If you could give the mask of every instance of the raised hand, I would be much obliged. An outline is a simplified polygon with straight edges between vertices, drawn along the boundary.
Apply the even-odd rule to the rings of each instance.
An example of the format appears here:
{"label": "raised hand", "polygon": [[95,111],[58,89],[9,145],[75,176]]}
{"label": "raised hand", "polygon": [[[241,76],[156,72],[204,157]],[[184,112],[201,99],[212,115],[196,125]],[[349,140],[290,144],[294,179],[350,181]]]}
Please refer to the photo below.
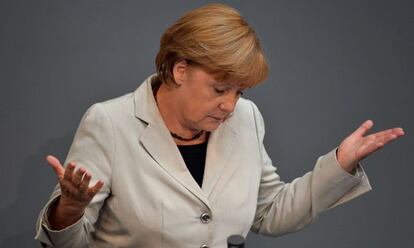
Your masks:
{"label": "raised hand", "polygon": [[73,223],[82,216],[86,207],[99,190],[103,187],[104,183],[99,179],[94,186],[90,187],[89,186],[92,175],[82,167],[81,167],[75,171],[76,164],[72,162],[68,164],[66,170],[55,156],[49,155],[46,159],[57,175],[61,190],[61,195],[59,200],[51,212],[51,217],[49,221],[52,227],[59,228],[57,229],[63,228]]}
{"label": "raised hand", "polygon": [[386,144],[404,135],[404,132],[402,128],[395,128],[389,129],[368,135],[364,137],[368,130],[372,129],[373,123],[371,120],[367,120],[357,129],[351,134],[342,141],[337,151],[337,158],[339,163],[344,170],[350,172],[357,166],[358,162],[376,151],[381,148]]}
{"label": "raised hand", "polygon": [[89,188],[89,184],[91,179],[91,174],[82,167],[75,171],[76,165],[72,162],[69,163],[66,169],[64,168],[56,157],[50,155],[46,157],[48,162],[54,170],[58,178],[61,189],[62,194],[60,200],[66,207],[85,208],[95,195],[103,186],[103,182],[99,181],[93,186]]}

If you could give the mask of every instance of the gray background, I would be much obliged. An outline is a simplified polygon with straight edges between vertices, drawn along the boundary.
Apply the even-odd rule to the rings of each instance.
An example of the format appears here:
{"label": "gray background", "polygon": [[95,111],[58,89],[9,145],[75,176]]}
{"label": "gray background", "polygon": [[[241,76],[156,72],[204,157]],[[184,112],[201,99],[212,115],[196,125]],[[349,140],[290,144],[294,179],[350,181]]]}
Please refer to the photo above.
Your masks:
{"label": "gray background", "polygon": [[[404,127],[407,135],[362,162],[375,190],[321,215],[314,224],[297,233],[277,238],[248,234],[247,247],[405,247],[414,247],[413,234],[414,209],[413,150],[413,92],[414,32],[413,1],[355,1],[223,1],[240,10],[261,39],[271,66],[270,77],[265,83],[246,92],[246,97],[255,101],[263,113],[267,126],[266,146],[284,181],[289,181],[311,170],[318,156],[331,150],[363,121],[369,118],[375,121],[374,131],[396,126]],[[1,141],[0,158],[0,247],[32,247],[38,244],[33,241],[35,220],[39,211],[48,198],[56,182],[55,175],[45,161],[46,154],[54,154],[64,159],[82,115],[90,104],[133,91],[154,69],[154,60],[161,35],[166,28],[186,11],[209,1],[73,1],[41,1],[1,0],[0,5],[0,88]]]}

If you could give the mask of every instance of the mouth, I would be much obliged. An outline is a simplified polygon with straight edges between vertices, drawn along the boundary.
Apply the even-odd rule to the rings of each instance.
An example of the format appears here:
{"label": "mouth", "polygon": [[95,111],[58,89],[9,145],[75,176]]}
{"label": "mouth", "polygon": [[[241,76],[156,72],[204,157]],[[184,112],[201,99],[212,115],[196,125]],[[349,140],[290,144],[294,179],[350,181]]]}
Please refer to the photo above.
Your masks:
{"label": "mouth", "polygon": [[223,118],[218,117],[210,116],[211,118],[219,122],[224,122],[227,117],[221,117]]}

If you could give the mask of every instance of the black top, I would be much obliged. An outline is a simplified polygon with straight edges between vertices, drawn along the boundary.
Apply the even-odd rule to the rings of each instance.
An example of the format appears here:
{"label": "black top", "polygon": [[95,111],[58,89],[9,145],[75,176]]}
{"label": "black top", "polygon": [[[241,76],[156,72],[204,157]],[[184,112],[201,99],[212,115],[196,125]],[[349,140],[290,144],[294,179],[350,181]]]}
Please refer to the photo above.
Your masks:
{"label": "black top", "polygon": [[178,145],[178,147],[187,167],[189,171],[195,180],[199,185],[201,189],[203,179],[205,164],[207,144],[207,142],[202,143],[194,145]]}

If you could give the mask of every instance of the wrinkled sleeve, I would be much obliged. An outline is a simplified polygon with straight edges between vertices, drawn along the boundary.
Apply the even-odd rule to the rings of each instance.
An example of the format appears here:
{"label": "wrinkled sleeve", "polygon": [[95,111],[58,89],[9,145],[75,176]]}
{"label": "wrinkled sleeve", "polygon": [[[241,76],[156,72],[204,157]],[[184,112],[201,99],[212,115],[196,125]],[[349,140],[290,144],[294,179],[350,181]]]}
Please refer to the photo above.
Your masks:
{"label": "wrinkled sleeve", "polygon": [[99,179],[104,182],[104,186],[95,196],[87,207],[82,218],[73,224],[61,230],[52,230],[48,223],[48,217],[50,208],[60,196],[61,192],[59,183],[55,188],[48,202],[40,213],[36,225],[36,234],[35,239],[39,241],[43,247],[75,247],[79,248],[88,246],[91,233],[94,232],[94,224],[98,218],[100,210],[105,200],[110,193],[111,181],[111,167],[115,150],[115,139],[112,124],[103,104],[98,103],[91,106],[85,113],[82,118],[64,164],[65,166],[72,161],[76,162],[78,169],[81,165],[88,170],[92,176],[90,186],[94,185]]}
{"label": "wrinkled sleeve", "polygon": [[346,202],[372,189],[367,177],[361,165],[359,163],[356,169],[355,174],[351,174],[342,169],[337,160],[336,153],[337,148],[318,158],[314,166],[313,170],[298,178],[289,183],[285,183],[281,180],[266,151],[263,142],[265,131],[263,118],[256,106],[252,103],[253,111],[256,124],[256,129],[262,157],[262,171],[255,217],[251,230],[254,232],[270,236],[279,236],[288,233],[294,232],[301,229],[313,221],[321,212]]}

